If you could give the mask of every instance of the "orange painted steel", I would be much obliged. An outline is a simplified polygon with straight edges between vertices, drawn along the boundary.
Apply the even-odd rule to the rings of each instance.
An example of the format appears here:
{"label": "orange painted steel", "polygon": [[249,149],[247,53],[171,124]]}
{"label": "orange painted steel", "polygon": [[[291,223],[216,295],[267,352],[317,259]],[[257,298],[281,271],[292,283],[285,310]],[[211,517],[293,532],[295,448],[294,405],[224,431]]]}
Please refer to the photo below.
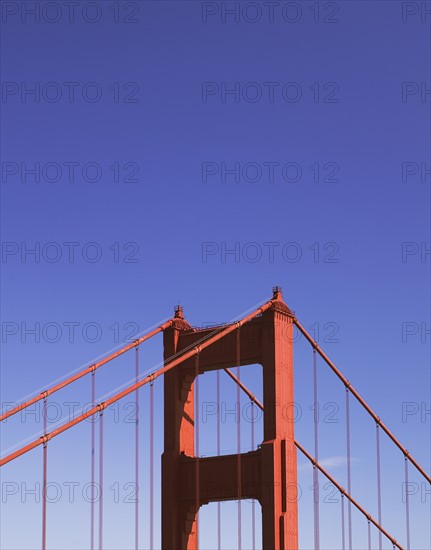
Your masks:
{"label": "orange painted steel", "polygon": [[[293,403],[293,315],[282,299],[280,289],[276,288],[267,310],[240,331],[238,325],[234,326],[235,333],[199,355],[199,373],[193,361],[187,361],[164,377],[164,450],[162,457],[162,549],[167,550],[193,550],[197,548],[198,512],[201,506],[213,502],[251,498],[259,500],[262,507],[262,548],[280,550],[298,547],[298,522],[296,498],[290,498],[289,487],[297,488],[296,449],[294,445],[294,422],[285,413],[284,402]],[[195,402],[198,376],[208,372],[257,363],[262,366],[264,406],[268,412],[263,419],[263,442],[259,449],[249,452],[209,457],[198,457],[196,436],[197,410]],[[209,337],[211,329],[194,330],[182,318],[164,333],[164,348],[165,360],[185,348],[196,346],[202,337]],[[199,463],[199,478],[195,478],[197,465]],[[245,391],[245,385],[240,383],[239,388]],[[241,379],[233,374],[235,381]]]}
{"label": "orange painted steel", "polygon": [[412,464],[425,478],[431,484],[431,478],[409,453],[407,450],[398,440],[374,412],[371,408],[355,389],[351,385],[350,383],[338,369],[295,317],[293,322],[313,347],[343,383],[348,390],[352,393],[374,420],[403,453],[404,455]]}
{"label": "orange painted steel", "polygon": [[32,405],[54,393],[96,370],[102,366],[130,350],[134,347],[138,346],[147,340],[169,327],[173,321],[171,319],[145,335],[106,357],[100,361],[93,364],[74,375],[46,390],[28,401],[24,402],[0,416],[0,422],[27,408]]}
{"label": "orange painted steel", "polygon": [[[0,460],[0,467],[50,440],[118,401],[132,393],[137,389],[153,381],[157,378],[198,353],[209,346],[232,332],[258,315],[269,309],[272,305],[273,301],[271,300],[248,315],[241,320],[231,325],[227,326],[220,331],[201,343],[197,346],[169,362],[165,366],[103,402],[98,404],[81,415],[19,449]],[[118,352],[101,361],[99,366],[114,358],[137,345],[138,340]],[[147,338],[154,334],[161,331],[164,325],[166,329],[173,323],[172,319],[159,328],[140,339]],[[77,375],[83,376],[87,373],[87,369]],[[95,365],[91,365],[89,372],[93,372]],[[41,398],[46,397],[44,392]]]}

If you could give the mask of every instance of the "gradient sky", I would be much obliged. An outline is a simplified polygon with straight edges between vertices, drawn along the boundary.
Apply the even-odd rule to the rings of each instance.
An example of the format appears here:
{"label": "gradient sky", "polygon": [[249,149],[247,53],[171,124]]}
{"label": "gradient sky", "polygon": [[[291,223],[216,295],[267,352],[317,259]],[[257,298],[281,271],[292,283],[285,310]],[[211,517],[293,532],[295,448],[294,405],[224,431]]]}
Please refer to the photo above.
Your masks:
{"label": "gradient sky", "polygon": [[[186,318],[194,326],[228,321],[271,296],[272,285],[281,285],[286,302],[370,405],[428,471],[430,464],[430,173],[430,2],[385,1],[293,2],[201,2],[196,1],[80,2],[71,16],[63,2],[2,2],[1,30],[2,312],[1,398],[3,407],[39,390],[170,316],[177,301],[184,305]],[[48,549],[89,549],[89,506],[82,493],[89,480],[90,427],[87,423],[49,443],[49,478],[63,489],[58,502],[48,505]],[[126,502],[133,476],[133,398],[106,415],[106,488],[104,548],[133,548],[133,504]],[[1,549],[39,549],[41,505],[24,492],[42,481],[40,448],[2,469]],[[344,390],[323,362],[319,362],[319,406],[337,422],[322,421],[320,457],[340,483],[346,484]],[[377,517],[374,425],[369,418],[352,405],[352,493]],[[402,501],[403,457],[382,439],[383,524],[405,545],[404,505]],[[295,399],[300,410],[295,437],[312,452],[312,354],[300,337],[295,349]],[[418,492],[411,496],[412,548],[430,548],[430,497],[418,476],[409,470]],[[300,548],[309,550],[313,546],[311,470],[299,455],[300,513]],[[142,463],[141,542],[148,549],[148,390],[141,391]],[[2,425],[2,451],[42,430],[38,408],[33,415],[18,416]],[[98,398],[134,376],[133,355],[128,355],[97,372]],[[340,502],[322,504],[321,548],[341,548]],[[67,418],[70,401],[82,408],[90,399],[90,381],[85,379],[53,398],[52,419]],[[159,547],[159,457],[162,451],[162,380],[156,383],[156,505],[155,544]],[[216,548],[215,503],[201,510],[201,547]],[[236,503],[223,504],[223,548],[236,548]],[[152,371],[163,355],[161,337],[141,348],[141,371]],[[215,454],[215,423],[210,419],[202,434],[201,454]],[[235,422],[228,417],[222,427],[223,453],[235,448]],[[243,378],[257,395],[261,395],[261,373],[256,366],[242,369]],[[354,514],[354,548],[366,548],[366,520]],[[215,401],[214,376],[204,375],[199,392],[203,403]],[[251,548],[250,503],[243,503],[243,548]],[[235,405],[236,389],[223,378],[223,398],[227,410]],[[78,483],[74,503],[69,503],[65,483]],[[249,423],[243,428],[243,450],[250,449]],[[256,442],[261,441],[261,423],[256,424]],[[35,7],[39,14],[25,13]]]}

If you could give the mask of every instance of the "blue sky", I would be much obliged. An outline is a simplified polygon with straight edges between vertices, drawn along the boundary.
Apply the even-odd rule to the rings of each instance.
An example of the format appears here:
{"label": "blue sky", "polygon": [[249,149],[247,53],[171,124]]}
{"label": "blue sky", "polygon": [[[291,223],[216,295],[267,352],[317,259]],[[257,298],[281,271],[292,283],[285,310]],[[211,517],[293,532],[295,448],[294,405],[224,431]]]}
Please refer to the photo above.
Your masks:
{"label": "blue sky", "polygon": [[[430,27],[429,2],[358,1],[285,3],[172,1],[79,3],[72,16],[62,2],[35,2],[36,15],[29,14],[34,3],[3,2],[1,31],[2,136],[2,336],[1,403],[20,400],[170,316],[179,300],[191,325],[225,322],[270,297],[273,284],[282,285],[285,300],[356,388],[425,468],[430,468],[430,173]],[[50,444],[50,479],[64,488],[60,501],[49,505],[48,548],[89,548],[88,505],[81,492],[89,478],[89,425],[76,428]],[[105,508],[105,548],[133,547],[133,506],[125,501],[124,484],[133,481],[133,424],[128,421],[128,401],[106,419],[106,482],[110,487]],[[21,502],[22,492],[41,480],[40,448],[1,470],[2,498],[6,482],[19,485],[18,493],[2,500],[2,549],[40,547],[40,505],[30,497]],[[319,405],[339,422],[322,422],[320,455],[336,478],[345,485],[344,391],[323,363],[319,362]],[[352,492],[376,516],[375,439],[373,423],[353,407]],[[384,525],[405,543],[404,509],[401,500],[403,458],[382,440]],[[312,451],[312,354],[300,337],[295,348],[295,399],[301,412],[296,425],[296,438]],[[416,476],[410,472],[418,491],[412,498],[412,548],[428,548],[430,500]],[[311,473],[299,455],[301,549],[312,548]],[[133,378],[133,356],[129,354],[97,373],[97,397]],[[2,426],[2,449],[7,449],[42,429],[36,416],[17,417]],[[322,548],[341,548],[339,504],[322,503]],[[70,401],[84,407],[90,396],[89,380],[82,380],[56,397],[52,418],[67,417]],[[156,503],[159,507],[159,456],[162,451],[162,383],[158,380],[156,391]],[[236,504],[223,504],[224,548],[236,547]],[[201,510],[201,547],[214,548],[214,504]],[[141,370],[151,370],[162,358],[161,337],[141,349]],[[243,368],[243,377],[257,395],[262,391],[259,366]],[[148,547],[148,475],[142,503],[142,545]],[[354,516],[355,548],[366,547],[364,520]],[[214,426],[209,422],[202,441],[202,454],[214,452]],[[214,401],[214,378],[202,376],[201,400]],[[234,441],[235,424],[226,420],[221,444],[227,453]],[[148,432],[148,388],[141,393],[143,443]],[[227,409],[235,403],[236,393],[229,380],[221,381]],[[250,503],[244,503],[244,545],[250,545]],[[78,482],[79,496],[69,504],[63,483]],[[142,446],[143,472],[148,472],[148,450]],[[243,431],[243,449],[250,449],[247,423]],[[115,482],[122,486],[119,503],[115,503]],[[160,545],[158,517],[154,541]],[[72,519],[84,525],[78,533]]]}

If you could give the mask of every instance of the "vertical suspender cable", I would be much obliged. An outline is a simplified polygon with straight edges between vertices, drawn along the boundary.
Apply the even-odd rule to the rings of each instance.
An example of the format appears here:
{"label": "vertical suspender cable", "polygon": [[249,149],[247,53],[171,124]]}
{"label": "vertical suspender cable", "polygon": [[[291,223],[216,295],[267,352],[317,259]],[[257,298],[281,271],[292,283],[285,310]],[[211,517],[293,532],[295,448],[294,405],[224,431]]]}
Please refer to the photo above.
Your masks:
{"label": "vertical suspender cable", "polygon": [[407,550],[410,550],[410,516],[409,503],[408,480],[408,459],[406,455],[405,458],[405,492],[406,514],[406,524],[407,546]]}
{"label": "vertical suspender cable", "polygon": [[[241,487],[242,483],[241,476],[241,422],[240,424],[241,416],[241,389],[239,385],[237,385],[237,405],[238,409],[237,412],[238,416],[237,421],[237,484],[238,506],[238,550],[241,550],[242,546],[242,537],[241,514]],[[236,370],[238,380],[240,381],[240,371],[241,373],[240,364],[240,329],[238,328],[236,335],[237,367]]]}
{"label": "vertical suspender cable", "polygon": [[[135,550],[138,550],[139,544],[139,389],[137,388],[135,392],[135,409],[136,413],[135,434],[135,484],[136,490],[135,513]],[[139,374],[139,346],[136,346],[135,351],[135,381],[138,382]]]}
{"label": "vertical suspender cable", "polygon": [[[255,421],[255,412],[254,403],[255,402],[251,401],[251,410],[252,414],[251,423],[251,450],[254,451],[255,449],[255,429],[254,425]],[[252,550],[255,550],[255,498],[252,501],[252,527],[251,525],[252,531]]]}
{"label": "vertical suspender cable", "polygon": [[195,398],[195,454],[195,511],[196,533],[196,548],[199,549],[199,519],[200,497],[200,470],[199,455],[200,451],[199,446],[199,412],[200,407],[199,398],[199,352],[198,352],[195,359],[195,378],[194,382]]}
{"label": "vertical suspender cable", "polygon": [[[349,398],[350,394],[349,389],[346,385],[346,432],[347,454],[347,476],[348,492],[351,496],[351,465],[350,442],[350,405]],[[352,550],[352,526],[351,503],[349,499],[348,504],[348,520],[349,542],[349,550]]]}
{"label": "vertical suspender cable", "polygon": [[154,550],[154,385],[153,380],[150,384],[150,473],[150,518],[150,550]]}
{"label": "vertical suspender cable", "polygon": [[103,550],[103,410],[101,410],[99,420],[100,420],[99,429],[99,550]]}
{"label": "vertical suspender cable", "polygon": [[[315,550],[319,550],[320,546],[319,525],[319,484],[318,471],[317,467],[313,464],[313,484],[314,506],[314,546]],[[319,411],[317,387],[317,361],[316,350],[314,347],[313,352],[313,367],[314,389],[314,448],[315,460],[318,461],[318,433]]]}
{"label": "vertical suspender cable", "polygon": [[[43,477],[42,500],[42,550],[46,550],[46,530],[47,508],[47,441],[44,441],[43,448]],[[45,396],[43,403],[43,430],[44,436],[46,436],[47,430],[47,399]]]}
{"label": "vertical suspender cable", "polygon": [[[378,506],[378,521],[380,525],[382,524],[381,509],[381,479],[380,456],[380,434],[379,425],[377,422],[376,427],[376,442],[377,476],[377,484]],[[379,550],[382,550],[382,534],[379,529]]]}
{"label": "vertical suspender cable", "polygon": [[[217,380],[216,387],[217,397],[216,395],[217,403],[217,455],[220,456],[221,448],[221,442],[220,409],[221,404],[220,401],[220,370],[217,370]],[[221,504],[219,500],[217,503],[217,530],[218,546],[218,550],[221,550]]]}
{"label": "vertical suspender cable", "polygon": [[367,520],[368,526],[368,550],[372,550],[371,543],[371,523],[369,519]]}
{"label": "vertical suspender cable", "polygon": [[[95,512],[95,425],[96,417],[93,416],[91,419],[91,498],[90,521],[90,539],[91,537],[90,546],[91,550],[94,550],[94,534]],[[93,369],[91,379],[91,398],[92,406],[95,407],[95,372]]]}
{"label": "vertical suspender cable", "polygon": [[341,494],[341,513],[342,533],[342,550],[345,550],[345,520],[344,501],[344,494]]}

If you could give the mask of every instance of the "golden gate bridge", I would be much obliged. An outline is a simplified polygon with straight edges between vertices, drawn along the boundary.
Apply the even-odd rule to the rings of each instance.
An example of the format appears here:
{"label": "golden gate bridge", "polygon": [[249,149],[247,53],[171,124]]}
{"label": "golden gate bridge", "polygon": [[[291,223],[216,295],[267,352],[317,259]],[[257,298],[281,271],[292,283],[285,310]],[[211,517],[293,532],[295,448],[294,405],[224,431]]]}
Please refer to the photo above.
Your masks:
{"label": "golden gate bridge", "polygon": [[[413,470],[429,485],[431,478],[314,340],[283,300],[280,287],[274,287],[271,299],[239,320],[209,328],[194,328],[185,320],[182,307],[177,306],[172,318],[134,341],[29,399],[3,412],[0,418],[2,422],[42,401],[44,424],[42,435],[6,454],[0,459],[0,466],[4,467],[38,447],[42,448],[41,548],[46,550],[49,539],[49,522],[47,488],[49,480],[48,455],[50,441],[91,418],[98,417],[98,428],[91,422],[90,471],[92,492],[88,549],[104,548],[104,482],[104,410],[128,396],[134,395],[139,417],[139,389],[149,384],[149,496],[150,502],[149,517],[145,524],[149,537],[149,548],[154,549],[154,381],[163,375],[164,391],[164,449],[161,460],[161,546],[164,550],[199,549],[199,509],[208,503],[217,502],[217,539],[213,543],[213,548],[221,548],[221,524],[220,503],[227,500],[237,501],[237,548],[243,548],[241,500],[252,499],[252,546],[256,546],[255,533],[256,519],[254,502],[260,503],[262,515],[262,549],[298,549],[298,484],[297,452],[310,462],[313,472],[313,524],[314,549],[321,547],[319,506],[319,475],[327,479],[339,493],[341,505],[340,539],[343,550],[356,548],[352,523],[352,511],[356,510],[366,522],[369,550],[373,547],[372,532],[377,532],[379,550],[387,541],[395,548],[410,550],[412,537],[409,492],[409,474]],[[295,327],[305,337],[313,353],[313,402],[318,404],[318,378],[317,357],[321,358],[344,387],[346,428],[345,435],[347,486],[343,486],[319,461],[319,426],[317,408],[314,409],[313,448],[308,450],[295,438],[293,417],[285,414],[285,406],[294,403],[294,369],[293,352]],[[375,425],[376,447],[377,518],[373,516],[352,493],[352,442],[350,413],[352,399],[360,405]],[[237,453],[220,454],[220,376],[227,376],[236,387],[238,404],[243,393],[249,401],[252,411],[259,409],[263,414],[263,441],[255,448],[253,423],[251,423],[252,451],[241,453],[241,421],[236,422]],[[397,534],[388,531],[382,519],[381,435],[385,435],[398,451],[404,466],[403,498],[405,522]],[[91,407],[49,431],[46,412],[51,395],[85,377],[91,380]],[[217,456],[201,456],[199,447],[201,423],[199,407],[199,376],[207,372],[215,372],[217,376]],[[135,379],[102,402],[96,401],[96,372],[106,364],[134,349]],[[149,374],[140,372],[140,346],[159,333],[163,334],[164,360],[160,368]],[[137,495],[134,513],[134,545],[136,550],[142,547],[140,505],[143,496],[140,491],[141,468],[138,418],[135,425],[135,478]],[[263,398],[262,402],[249,390],[241,377],[241,366],[261,364],[263,377]],[[96,469],[101,494],[95,499]],[[99,461],[96,468],[96,447]]]}

